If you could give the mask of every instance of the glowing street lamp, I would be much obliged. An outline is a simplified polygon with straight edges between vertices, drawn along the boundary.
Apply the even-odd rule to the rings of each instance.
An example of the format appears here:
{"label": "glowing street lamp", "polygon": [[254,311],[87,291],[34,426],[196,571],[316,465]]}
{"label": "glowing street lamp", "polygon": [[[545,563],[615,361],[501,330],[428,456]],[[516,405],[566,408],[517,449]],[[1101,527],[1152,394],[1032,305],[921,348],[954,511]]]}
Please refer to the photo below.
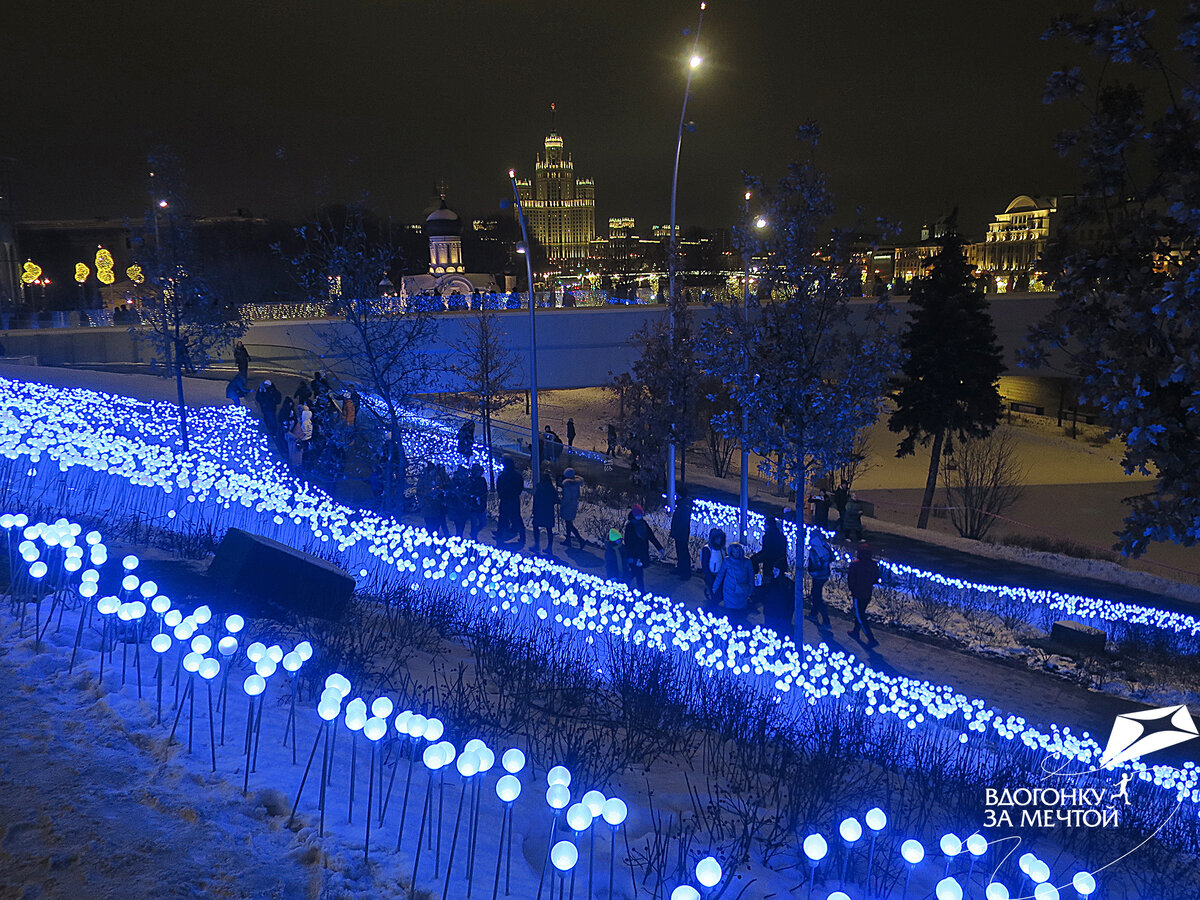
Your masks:
{"label": "glowing street lamp", "polygon": [[[677,264],[676,203],[679,167],[683,132],[686,120],[686,112],[693,75],[704,59],[698,53],[700,35],[706,3],[701,2],[689,64],[678,130],[671,189],[668,258],[668,297],[671,343],[673,349],[677,327],[677,306],[675,285]],[[676,499],[676,446],[673,434],[668,444],[668,485],[667,504],[670,509],[674,510]]]}
{"label": "glowing street lamp", "polygon": [[719,862],[715,857],[707,856],[699,861],[696,865],[695,870],[696,879],[705,890],[706,895],[719,884],[723,876],[723,871]]}
{"label": "glowing street lamp", "polygon": [[540,477],[540,470],[537,373],[535,299],[526,219],[515,179],[515,169],[510,169],[508,174],[512,188],[522,235],[522,243],[518,245],[517,251],[524,254],[529,292],[530,398],[531,424],[531,482],[536,485]]}
{"label": "glowing street lamp", "polygon": [[614,797],[605,801],[601,814],[605,821],[610,826],[612,833],[612,840],[610,844],[610,866],[609,879],[610,889],[609,896],[612,900],[613,894],[616,838],[618,830],[627,818],[628,808],[624,801]]}

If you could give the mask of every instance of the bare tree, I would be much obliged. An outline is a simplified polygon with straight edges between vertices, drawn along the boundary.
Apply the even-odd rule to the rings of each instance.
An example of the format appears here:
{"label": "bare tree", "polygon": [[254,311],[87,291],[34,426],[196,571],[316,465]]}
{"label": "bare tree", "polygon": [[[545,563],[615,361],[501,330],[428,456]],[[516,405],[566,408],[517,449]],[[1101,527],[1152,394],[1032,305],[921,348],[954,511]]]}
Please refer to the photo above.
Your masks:
{"label": "bare tree", "polygon": [[712,423],[719,416],[732,411],[734,405],[728,387],[716,379],[705,376],[701,380],[697,401],[697,415],[703,429],[705,446],[708,451],[713,467],[714,475],[719,478],[724,478],[728,473],[733,454],[739,446],[738,440],[720,429]]}
{"label": "bare tree", "polygon": [[1021,498],[1026,473],[1016,454],[1016,441],[1012,430],[1002,426],[986,437],[966,440],[954,447],[952,452],[954,464],[945,466],[942,473],[951,522],[961,537],[979,541],[986,536],[999,516]]}
{"label": "bare tree", "polygon": [[430,313],[407,308],[396,298],[381,296],[381,285],[398,262],[395,249],[381,226],[360,204],[323,209],[316,220],[294,230],[300,246],[290,253],[281,249],[305,298],[315,303],[325,303],[342,322],[335,327],[321,329],[321,337],[338,365],[339,374],[376,395],[387,426],[398,432],[405,403],[419,390],[428,389],[437,371],[436,357],[430,350],[437,328]]}
{"label": "bare tree", "polygon": [[[385,423],[388,447],[402,450],[402,416],[414,393],[431,390],[440,375],[440,361],[432,349],[438,328],[430,311],[406,307],[398,298],[381,296],[381,286],[398,262],[397,252],[385,229],[361,204],[323,209],[315,220],[294,230],[297,244],[286,250],[278,244],[275,249],[288,261],[302,293],[311,302],[326,303],[341,323],[318,331],[340,377],[357,385],[369,396],[370,407]],[[391,502],[393,465],[387,464],[387,500]]]}
{"label": "bare tree", "polygon": [[151,176],[150,190],[155,205],[146,213],[144,226],[133,234],[133,257],[146,274],[151,289],[142,303],[139,325],[130,330],[149,344],[153,357],[174,374],[177,386],[180,438],[185,453],[189,448],[183,374],[207,368],[247,330],[239,311],[214,286],[197,247],[186,205],[186,192],[181,181],[178,164],[167,151],[158,151],[149,157]]}
{"label": "bare tree", "polygon": [[[466,392],[481,418],[488,459],[492,460],[492,419],[501,411],[519,400],[514,386],[521,366],[519,358],[506,340],[497,315],[491,310],[477,309],[467,321],[463,337],[454,344],[460,359],[451,367],[467,387]],[[495,486],[494,467],[489,466],[493,490]]]}
{"label": "bare tree", "polygon": [[868,461],[870,454],[870,439],[871,431],[870,427],[859,428],[855,434],[850,453],[832,473],[837,485],[845,485],[849,490],[853,485],[855,480],[873,467]]}

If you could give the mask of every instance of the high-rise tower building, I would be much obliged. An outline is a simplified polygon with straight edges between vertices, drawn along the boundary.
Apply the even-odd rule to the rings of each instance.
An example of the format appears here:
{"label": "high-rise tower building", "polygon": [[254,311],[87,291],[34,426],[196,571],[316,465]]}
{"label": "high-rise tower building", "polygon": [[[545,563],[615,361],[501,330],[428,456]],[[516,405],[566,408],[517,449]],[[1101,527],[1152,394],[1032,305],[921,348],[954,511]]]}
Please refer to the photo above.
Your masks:
{"label": "high-rise tower building", "polygon": [[537,157],[533,179],[518,179],[516,184],[530,229],[545,248],[551,263],[568,266],[585,264],[589,254],[589,244],[595,236],[595,211],[594,182],[590,179],[576,178],[571,157],[564,153],[563,138],[552,129],[544,144],[545,153]]}

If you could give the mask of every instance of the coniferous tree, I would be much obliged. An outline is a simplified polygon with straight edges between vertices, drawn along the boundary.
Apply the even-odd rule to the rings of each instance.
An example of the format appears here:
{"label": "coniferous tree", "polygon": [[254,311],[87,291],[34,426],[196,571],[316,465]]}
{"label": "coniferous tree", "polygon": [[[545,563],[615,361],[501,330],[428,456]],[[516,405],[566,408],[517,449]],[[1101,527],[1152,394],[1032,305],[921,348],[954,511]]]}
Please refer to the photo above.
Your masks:
{"label": "coniferous tree", "polygon": [[1002,405],[996,383],[1005,366],[988,303],[965,258],[960,238],[951,230],[931,262],[927,276],[919,281],[909,300],[910,318],[900,343],[905,360],[891,396],[897,407],[887,422],[892,432],[905,434],[896,450],[898,458],[914,454],[916,445],[932,445],[926,484],[917,526],[926,528],[937,483],[940,462],[947,440],[985,437],[998,425],[1002,414]]}

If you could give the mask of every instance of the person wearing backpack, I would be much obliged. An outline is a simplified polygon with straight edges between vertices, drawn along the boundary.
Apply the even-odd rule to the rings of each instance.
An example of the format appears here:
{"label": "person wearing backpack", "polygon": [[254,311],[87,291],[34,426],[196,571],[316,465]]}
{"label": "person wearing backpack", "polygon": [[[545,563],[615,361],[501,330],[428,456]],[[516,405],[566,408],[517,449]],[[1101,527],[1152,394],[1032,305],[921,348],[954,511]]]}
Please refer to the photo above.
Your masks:
{"label": "person wearing backpack", "polygon": [[830,576],[833,557],[833,553],[824,534],[819,527],[810,529],[808,556],[806,568],[810,578],[810,612],[807,618],[820,625],[828,626],[831,624],[827,606],[823,597],[823,589]]}

